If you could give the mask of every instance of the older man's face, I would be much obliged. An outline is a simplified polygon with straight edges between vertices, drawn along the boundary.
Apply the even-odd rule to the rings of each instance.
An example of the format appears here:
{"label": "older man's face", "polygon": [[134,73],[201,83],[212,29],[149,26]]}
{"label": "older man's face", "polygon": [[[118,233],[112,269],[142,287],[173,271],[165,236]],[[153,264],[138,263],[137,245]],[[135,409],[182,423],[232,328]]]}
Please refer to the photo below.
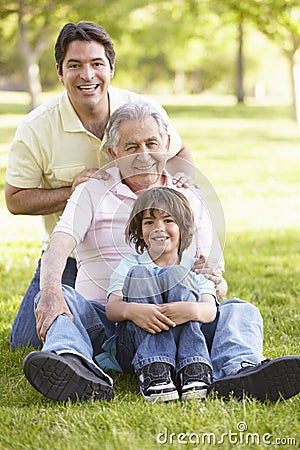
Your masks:
{"label": "older man's face", "polygon": [[155,119],[150,115],[146,120],[129,120],[121,123],[119,129],[120,139],[117,146],[117,151],[115,155],[111,149],[110,153],[115,160],[124,181],[134,192],[148,189],[162,184],[161,174],[165,166],[167,157],[168,145],[164,142]]}

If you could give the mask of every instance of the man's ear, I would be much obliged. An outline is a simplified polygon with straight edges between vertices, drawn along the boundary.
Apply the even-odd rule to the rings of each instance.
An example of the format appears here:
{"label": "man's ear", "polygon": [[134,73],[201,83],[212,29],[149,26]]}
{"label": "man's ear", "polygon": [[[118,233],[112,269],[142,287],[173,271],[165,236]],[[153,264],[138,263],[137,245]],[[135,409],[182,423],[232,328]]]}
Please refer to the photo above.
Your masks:
{"label": "man's ear", "polygon": [[116,154],[110,146],[107,150],[107,151],[113,160],[116,160],[117,159],[117,155]]}
{"label": "man's ear", "polygon": [[56,64],[56,69],[59,81],[63,84],[63,77],[62,73],[58,64]]}
{"label": "man's ear", "polygon": [[113,78],[115,72],[115,68],[114,65],[111,69],[110,79],[111,78]]}

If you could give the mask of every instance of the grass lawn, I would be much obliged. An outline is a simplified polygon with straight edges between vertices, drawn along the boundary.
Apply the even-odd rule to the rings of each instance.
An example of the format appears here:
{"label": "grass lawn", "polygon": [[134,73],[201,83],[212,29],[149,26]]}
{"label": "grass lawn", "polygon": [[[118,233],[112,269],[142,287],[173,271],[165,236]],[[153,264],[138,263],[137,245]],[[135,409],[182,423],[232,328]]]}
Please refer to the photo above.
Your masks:
{"label": "grass lawn", "polygon": [[[231,449],[272,447],[285,449],[300,448],[300,396],[275,404],[262,404],[246,398],[241,402],[210,397],[202,401],[149,405],[140,398],[136,379],[123,375],[115,375],[115,399],[109,403],[101,402],[60,405],[45,398],[30,386],[22,372],[23,357],[32,350],[28,348],[12,352],[9,346],[10,328],[27,285],[31,278],[40,252],[41,226],[39,217],[14,217],[5,210],[3,192],[7,152],[16,127],[26,110],[23,95],[0,93],[0,333],[0,450],[47,450],[150,449],[208,448]],[[204,105],[194,97],[193,102],[183,99],[177,103],[168,99],[164,101],[175,126],[186,144],[193,152],[199,180],[206,179],[212,184],[223,207],[226,225],[226,243],[225,248],[226,276],[229,286],[229,296],[236,296],[251,302],[259,307],[264,319],[265,334],[264,351],[266,357],[272,358],[290,354],[299,354],[300,284],[299,270],[300,262],[300,153],[299,149],[300,129],[290,118],[290,108],[285,106],[236,106],[228,104]]]}

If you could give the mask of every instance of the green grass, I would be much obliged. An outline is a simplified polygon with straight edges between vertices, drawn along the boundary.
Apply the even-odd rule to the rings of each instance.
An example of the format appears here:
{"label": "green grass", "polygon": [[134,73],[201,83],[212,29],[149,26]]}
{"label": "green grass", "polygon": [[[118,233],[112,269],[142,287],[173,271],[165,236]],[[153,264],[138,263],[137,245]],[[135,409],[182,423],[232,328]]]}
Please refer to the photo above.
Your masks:
{"label": "green grass", "polygon": [[[5,210],[3,196],[6,156],[15,128],[26,110],[23,97],[5,95],[2,101],[0,96],[0,230],[1,234],[0,253],[0,448],[5,450],[70,449],[151,449],[208,448],[231,449],[272,447],[290,449],[299,447],[300,417],[300,396],[275,404],[260,404],[252,399],[226,401],[211,397],[198,402],[147,405],[138,394],[138,385],[134,378],[120,374],[114,375],[116,398],[110,403],[99,402],[59,405],[38,394],[28,383],[22,372],[22,359],[32,349],[28,348],[12,352],[9,347],[10,328],[40,252],[41,227],[39,218],[14,217]],[[228,104],[204,105],[195,100],[178,104],[172,99],[166,106],[175,125],[194,156],[199,178],[204,175],[214,187],[222,203],[226,220],[226,277],[229,284],[229,294],[250,301],[259,307],[264,319],[265,334],[264,355],[271,358],[289,354],[299,354],[300,284],[299,270],[300,262],[300,179],[299,175],[300,159],[299,145],[300,129],[290,118],[290,108],[285,106],[236,106]],[[248,427],[242,432],[243,423]]]}

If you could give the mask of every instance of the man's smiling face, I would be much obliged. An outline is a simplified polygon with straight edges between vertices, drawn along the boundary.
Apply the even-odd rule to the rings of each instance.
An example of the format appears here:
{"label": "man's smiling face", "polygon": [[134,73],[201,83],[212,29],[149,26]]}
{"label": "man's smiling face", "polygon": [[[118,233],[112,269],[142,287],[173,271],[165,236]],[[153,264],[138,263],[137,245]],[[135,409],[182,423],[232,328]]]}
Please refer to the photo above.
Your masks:
{"label": "man's smiling face", "polygon": [[142,120],[127,120],[121,123],[119,127],[119,133],[120,137],[115,154],[111,149],[110,154],[118,166],[124,181],[134,192],[145,190],[158,185],[162,185],[161,175],[166,163],[168,147],[168,143],[164,142],[157,123],[154,117],[150,116]]}
{"label": "man's smiling face", "polygon": [[65,87],[68,93],[69,98],[74,108],[77,113],[83,110],[97,108],[101,103],[103,99],[107,100],[107,92],[113,72],[108,59],[105,54],[105,49],[103,45],[95,41],[83,41],[78,40],[70,42],[62,66],[62,73],[58,72],[59,79]]}

